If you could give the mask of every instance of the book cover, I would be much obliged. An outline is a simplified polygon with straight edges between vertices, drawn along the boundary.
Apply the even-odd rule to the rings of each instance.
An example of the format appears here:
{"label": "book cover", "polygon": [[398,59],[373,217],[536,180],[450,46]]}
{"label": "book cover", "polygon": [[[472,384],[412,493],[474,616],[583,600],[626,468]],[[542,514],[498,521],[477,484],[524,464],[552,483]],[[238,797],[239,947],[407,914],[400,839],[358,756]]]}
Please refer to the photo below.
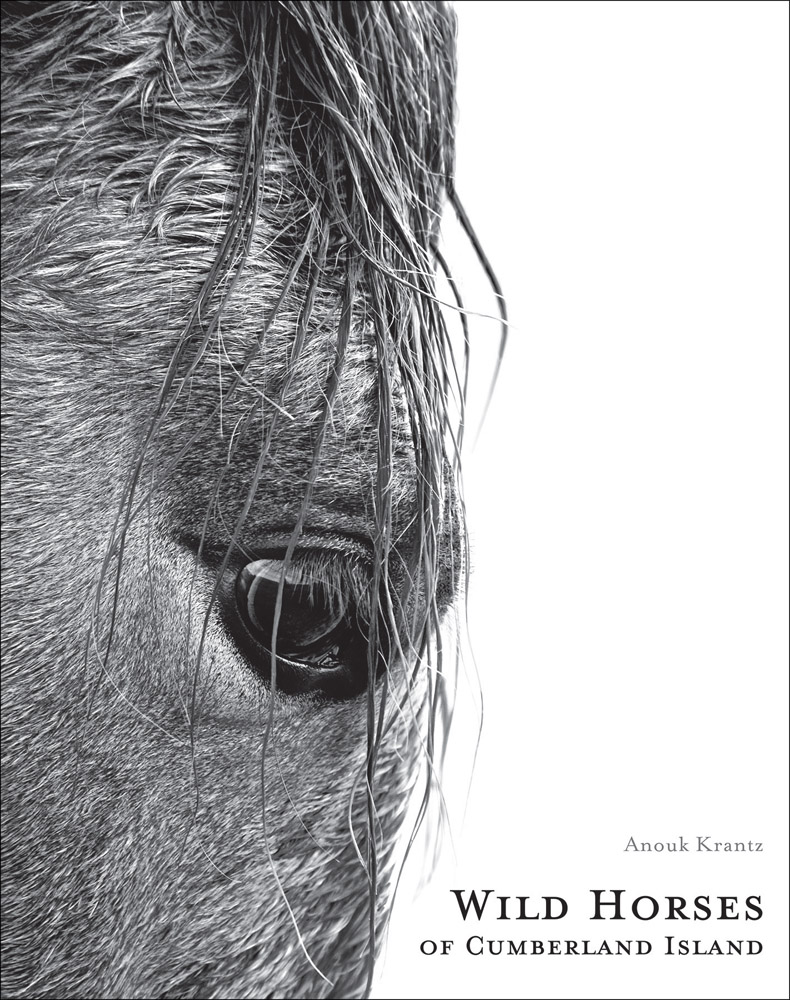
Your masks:
{"label": "book cover", "polygon": [[786,992],[787,229],[787,5],[779,3],[502,3],[166,2],[3,2],[3,998],[23,998],[784,997]]}

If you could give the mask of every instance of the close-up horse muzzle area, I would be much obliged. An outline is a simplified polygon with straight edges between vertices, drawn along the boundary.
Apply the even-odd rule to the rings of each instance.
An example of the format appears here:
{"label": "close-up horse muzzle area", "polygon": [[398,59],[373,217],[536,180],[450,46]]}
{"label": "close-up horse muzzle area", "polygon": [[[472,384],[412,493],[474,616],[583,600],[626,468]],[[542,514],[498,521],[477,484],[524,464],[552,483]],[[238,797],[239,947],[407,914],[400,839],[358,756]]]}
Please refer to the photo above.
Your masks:
{"label": "close-up horse muzzle area", "polygon": [[463,315],[443,309],[437,276],[456,289],[439,244],[440,217],[448,203],[482,257],[454,187],[455,20],[445,3],[64,2],[3,4],[2,110],[3,370],[3,998],[365,997],[386,929],[399,862],[435,784],[452,703],[458,607],[465,591],[467,551],[460,472],[465,376]]}

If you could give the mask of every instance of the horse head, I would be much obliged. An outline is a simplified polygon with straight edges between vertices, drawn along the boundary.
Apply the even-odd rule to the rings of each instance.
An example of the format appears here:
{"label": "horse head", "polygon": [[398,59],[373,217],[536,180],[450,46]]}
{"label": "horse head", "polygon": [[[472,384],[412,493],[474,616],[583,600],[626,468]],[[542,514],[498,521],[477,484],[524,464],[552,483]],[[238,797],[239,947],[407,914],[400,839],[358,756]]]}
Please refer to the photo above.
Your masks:
{"label": "horse head", "polygon": [[3,136],[4,349],[6,501],[4,672],[4,995],[19,997],[365,996],[390,905],[395,848],[417,782],[430,784],[446,696],[440,627],[465,579],[466,547],[458,480],[459,429],[453,417],[464,391],[436,291],[439,217],[453,190],[454,19],[443,3],[4,3]]}

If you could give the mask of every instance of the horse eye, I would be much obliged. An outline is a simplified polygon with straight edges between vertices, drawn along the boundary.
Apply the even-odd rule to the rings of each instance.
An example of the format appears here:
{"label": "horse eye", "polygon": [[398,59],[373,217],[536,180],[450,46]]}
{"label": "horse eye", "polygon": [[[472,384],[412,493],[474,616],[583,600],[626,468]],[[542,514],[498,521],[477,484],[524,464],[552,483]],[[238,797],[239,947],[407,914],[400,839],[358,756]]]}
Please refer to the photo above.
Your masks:
{"label": "horse eye", "polygon": [[[290,566],[285,573],[276,642],[279,655],[326,654],[344,625],[348,608],[348,600],[296,566]],[[283,561],[272,559],[260,559],[244,566],[237,578],[236,592],[239,609],[256,638],[271,649],[278,594],[283,573]]]}
{"label": "horse eye", "polygon": [[283,694],[319,693],[332,698],[347,698],[361,693],[368,686],[373,654],[376,675],[384,669],[389,653],[387,629],[379,623],[375,652],[369,650],[368,627],[353,598],[313,569],[309,558],[298,558],[287,565],[273,554],[243,565],[223,598],[223,619],[237,646],[255,672],[266,681],[272,683],[272,652],[275,656],[277,691]]}

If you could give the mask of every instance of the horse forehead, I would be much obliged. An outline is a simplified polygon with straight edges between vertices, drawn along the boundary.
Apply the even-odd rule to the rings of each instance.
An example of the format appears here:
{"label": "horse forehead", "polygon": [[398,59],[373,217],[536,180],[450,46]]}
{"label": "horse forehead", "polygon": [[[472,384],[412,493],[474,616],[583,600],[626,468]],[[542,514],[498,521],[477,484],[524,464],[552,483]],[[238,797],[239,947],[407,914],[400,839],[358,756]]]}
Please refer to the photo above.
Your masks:
{"label": "horse forehead", "polygon": [[[64,354],[90,357],[86,375],[101,383],[107,376],[98,354],[105,347],[136,376],[127,382],[130,393],[143,396],[178,344],[202,283],[212,266],[238,197],[240,160],[246,143],[247,113],[236,86],[243,71],[237,44],[221,19],[209,23],[213,5],[100,4],[76,50],[96,48],[107,66],[85,85],[68,60],[51,62],[59,87],[59,101],[40,101],[32,118],[9,115],[15,153],[7,180],[10,192],[24,192],[23,211],[6,226],[7,259],[17,305],[27,313],[24,324],[47,331]],[[335,364],[340,291],[345,277],[338,245],[329,247],[303,349],[294,353],[293,343],[306,293],[304,280],[297,280],[285,302],[277,302],[294,257],[304,243],[316,193],[304,191],[304,164],[296,163],[293,123],[283,123],[274,115],[268,131],[253,243],[216,336],[203,355],[210,364],[192,368],[190,392],[208,397],[255,353],[248,377],[238,395],[241,401],[257,391],[276,402],[280,382],[290,379],[290,400],[278,401],[293,416],[315,420],[326,382]],[[370,321],[356,316],[340,379],[338,423],[365,427],[369,422],[378,365]],[[22,105],[50,80],[21,81]],[[396,406],[405,414],[397,378],[391,379]],[[110,37],[116,51],[110,67],[105,45]],[[277,323],[267,323],[277,305]],[[388,349],[379,337],[379,351]]]}
{"label": "horse forehead", "polygon": [[[88,161],[39,186],[26,202],[25,222],[9,221],[4,233],[9,319],[20,318],[20,328],[36,328],[39,348],[36,366],[42,380],[56,384],[65,378],[98,398],[111,387],[117,400],[140,417],[150,412],[195,307],[196,295],[214,258],[218,240],[233,207],[233,142],[210,153],[184,139],[182,145],[160,139],[120,177],[110,177],[97,194],[83,190],[92,169]],[[282,413],[281,436],[288,437],[321,419],[327,384],[338,365],[338,337],[345,272],[330,252],[312,296],[312,309],[297,341],[310,281],[309,258],[283,299],[281,293],[289,278],[293,241],[299,237],[292,218],[304,210],[304,199],[295,188],[296,169],[291,154],[274,142],[267,151],[260,202],[250,251],[229,295],[221,293],[221,319],[209,341],[184,355],[190,372],[183,400],[195,410],[217,408],[216,430],[223,435],[252,403]],[[329,439],[369,433],[374,420],[380,353],[393,354],[393,343],[374,336],[372,318],[364,303],[366,290],[362,286],[343,357]],[[392,425],[396,437],[408,437],[408,420],[399,376],[388,379],[397,419]],[[11,347],[30,354],[32,344],[20,341]],[[213,169],[220,154],[226,160],[223,170]],[[220,302],[208,303],[207,321]]]}
{"label": "horse forehead", "polygon": [[[146,433],[146,426],[193,311],[202,282],[213,263],[238,194],[238,171],[246,118],[210,67],[207,91],[187,76],[177,100],[188,102],[190,85],[198,96],[185,113],[171,114],[173,97],[161,92],[151,108],[136,104],[121,115],[109,114],[102,86],[120,100],[133,83],[130,77],[111,78],[74,108],[67,100],[36,115],[33,128],[21,133],[10,184],[28,185],[23,223],[12,222],[4,234],[14,292],[11,309],[24,314],[19,327],[36,327],[43,346],[36,367],[45,382],[68,381],[96,403],[96,414],[107,411],[106,393],[128,414],[131,439]],[[258,459],[266,427],[278,420],[269,458],[270,481],[301,496],[305,474],[312,464],[314,430],[324,418],[328,383],[338,369],[338,338],[345,273],[336,234],[331,237],[316,288],[310,293],[310,254],[285,297],[281,297],[314,207],[299,181],[299,167],[275,117],[267,143],[255,228],[246,259],[228,294],[221,288],[222,317],[208,343],[185,355],[186,382],[156,445],[171,456],[184,453],[186,473],[161,482],[164,492],[176,498],[188,522],[198,518],[216,477],[222,472],[230,490],[243,496]],[[359,291],[324,444],[317,496],[353,491],[355,516],[370,494],[378,457],[378,409],[384,369],[390,406],[389,428],[398,456],[391,469],[395,501],[405,504],[413,488],[409,414],[396,365],[382,366],[383,355],[393,356],[393,341],[375,334],[365,286]],[[86,422],[83,406],[73,408],[73,422],[84,436],[107,434],[102,421]],[[57,125],[54,164],[41,154],[41,130],[51,137]],[[312,313],[299,334],[307,294],[312,294]],[[123,31],[118,44],[135,43],[135,32]],[[158,20],[139,42],[152,45]],[[218,303],[209,301],[204,319],[209,320]],[[250,425],[244,421],[254,407],[259,415]]]}

